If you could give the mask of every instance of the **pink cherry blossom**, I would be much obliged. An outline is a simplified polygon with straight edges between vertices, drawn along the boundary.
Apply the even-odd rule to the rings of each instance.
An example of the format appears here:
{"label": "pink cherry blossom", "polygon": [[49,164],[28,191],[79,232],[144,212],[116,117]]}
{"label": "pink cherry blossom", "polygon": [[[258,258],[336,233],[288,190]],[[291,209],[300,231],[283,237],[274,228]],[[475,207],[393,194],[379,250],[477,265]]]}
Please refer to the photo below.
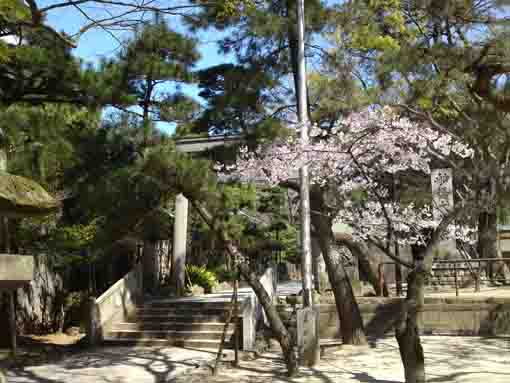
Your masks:
{"label": "pink cherry blossom", "polygon": [[[390,198],[390,186],[381,181],[381,175],[402,174],[411,170],[430,178],[431,162],[447,158],[467,158],[473,156],[473,150],[467,145],[451,135],[439,132],[425,124],[420,124],[399,116],[388,108],[352,113],[339,122],[328,132],[314,125],[310,130],[310,143],[303,144],[294,136],[276,141],[253,152],[245,148],[241,150],[234,169],[223,169],[224,173],[246,182],[263,182],[270,185],[277,185],[283,182],[297,180],[299,168],[308,163],[312,184],[334,188],[337,204],[335,208],[336,219],[348,224],[353,228],[355,238],[362,240],[369,237],[382,239],[387,238],[388,229],[392,231],[393,239],[403,243],[424,243],[428,233],[440,224],[433,219],[431,206],[395,203]],[[472,240],[473,230],[467,227],[461,228],[453,225],[447,232],[450,237]],[[353,193],[362,191],[365,196],[362,201],[352,202]]]}

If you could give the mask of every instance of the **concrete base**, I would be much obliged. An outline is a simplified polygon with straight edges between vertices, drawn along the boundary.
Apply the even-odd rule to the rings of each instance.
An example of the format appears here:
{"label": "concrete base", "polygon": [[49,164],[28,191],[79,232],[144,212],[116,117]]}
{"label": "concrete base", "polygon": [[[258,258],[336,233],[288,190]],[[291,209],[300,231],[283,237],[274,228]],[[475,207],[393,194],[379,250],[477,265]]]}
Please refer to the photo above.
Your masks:
{"label": "concrete base", "polygon": [[311,367],[319,362],[320,358],[319,335],[318,337],[319,329],[319,313],[318,309],[308,308],[305,308],[297,310],[297,345],[300,365]]}
{"label": "concrete base", "polygon": [[[461,299],[449,298],[425,298],[425,304],[421,313],[421,328],[423,334],[466,335],[510,335],[510,298]],[[395,324],[401,314],[403,298],[357,298],[367,334],[376,338],[393,333]],[[340,325],[335,305],[331,304],[322,304],[318,306],[320,310],[320,337],[324,339],[336,339],[341,338]],[[284,320],[291,318],[292,308],[280,306],[280,312]]]}

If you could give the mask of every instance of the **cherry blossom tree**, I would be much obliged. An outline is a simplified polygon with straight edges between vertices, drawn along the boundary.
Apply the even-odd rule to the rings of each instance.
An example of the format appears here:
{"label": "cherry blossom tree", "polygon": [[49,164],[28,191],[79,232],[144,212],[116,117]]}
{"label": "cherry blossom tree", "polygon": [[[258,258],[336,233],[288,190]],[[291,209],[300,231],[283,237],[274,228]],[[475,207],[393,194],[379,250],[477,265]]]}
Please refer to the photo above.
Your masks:
{"label": "cherry blossom tree", "polygon": [[[371,242],[396,262],[410,268],[407,295],[402,316],[395,329],[408,383],[425,381],[424,357],[418,332],[416,307],[423,304],[424,280],[429,271],[433,254],[440,241],[448,238],[472,241],[475,229],[466,225],[455,224],[455,220],[468,212],[474,214],[474,197],[468,185],[457,191],[456,204],[450,209],[441,211],[441,215],[433,215],[432,199],[420,197],[405,201],[395,201],[391,196],[392,178],[423,180],[422,186],[428,185],[432,167],[454,167],[462,177],[468,171],[461,166],[473,156],[473,150],[458,137],[428,124],[418,123],[399,115],[389,107],[350,114],[328,132],[315,127],[312,131],[313,138],[308,145],[302,145],[296,137],[287,138],[252,152],[243,149],[235,166],[223,171],[248,183],[253,180],[282,185],[292,185],[299,169],[305,163],[309,165],[312,185],[311,199],[312,209],[312,222],[316,230],[330,236],[332,222],[339,220],[352,226],[354,241]],[[323,241],[322,249],[335,297],[343,335],[350,332],[350,341],[356,338],[364,327],[343,266],[328,253],[329,241]],[[395,242],[412,246],[413,262],[404,260],[393,251]]]}
{"label": "cherry blossom tree", "polygon": [[[312,129],[313,140],[304,147],[296,137],[292,136],[252,152],[243,148],[236,164],[225,169],[225,173],[247,182],[257,181],[275,185],[285,185],[296,179],[298,170],[305,163],[310,167],[312,184],[322,187],[332,183],[335,187],[335,206],[336,214],[334,218],[353,226],[355,239],[374,241],[384,247],[388,239],[397,240],[400,244],[421,245],[427,243],[429,233],[440,225],[440,221],[432,217],[432,202],[412,201],[406,204],[393,201],[390,197],[392,185],[388,181],[388,176],[397,174],[401,177],[419,177],[429,179],[433,165],[451,166],[473,155],[473,150],[459,139],[447,133],[441,133],[432,127],[403,118],[388,108],[352,114],[340,122],[331,130]],[[449,225],[442,235],[470,241],[471,230],[463,226]],[[465,204],[471,193],[466,193],[460,200]]]}

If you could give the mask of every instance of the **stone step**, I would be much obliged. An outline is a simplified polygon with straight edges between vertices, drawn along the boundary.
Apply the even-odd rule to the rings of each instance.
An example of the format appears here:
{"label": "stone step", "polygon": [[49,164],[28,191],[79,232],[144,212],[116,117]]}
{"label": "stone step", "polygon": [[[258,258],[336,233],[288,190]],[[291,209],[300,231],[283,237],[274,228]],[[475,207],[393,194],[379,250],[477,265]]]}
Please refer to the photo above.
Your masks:
{"label": "stone step", "polygon": [[[227,301],[177,301],[169,299],[170,300],[153,300],[148,302],[143,305],[144,308],[183,308],[197,310],[205,310],[209,309],[216,310],[227,310],[233,305]],[[238,304],[238,308],[242,305]]]}
{"label": "stone step", "polygon": [[229,311],[220,307],[215,308],[211,307],[207,308],[193,307],[182,306],[172,307],[157,307],[145,306],[135,307],[135,313],[146,314],[158,314],[165,313],[169,314],[188,315],[214,315],[225,314]]}
{"label": "stone step", "polygon": [[[118,331],[144,331],[148,330],[157,331],[183,331],[187,332],[215,331],[223,331],[225,323],[217,322],[202,322],[196,323],[167,321],[169,322],[159,321],[153,321],[149,322],[146,321],[142,322],[117,322],[111,327]],[[232,322],[229,326],[229,330],[233,330],[235,326]]]}
{"label": "stone step", "polygon": [[[194,339],[157,339],[138,337],[123,337],[123,338],[104,336],[104,343],[108,345],[127,346],[173,346],[186,348],[203,349],[210,349],[217,350],[220,344],[220,340]],[[225,349],[233,348],[232,342],[228,342],[226,341],[224,345]]]}
{"label": "stone step", "polygon": [[140,312],[135,312],[128,316],[128,322],[135,322],[143,323],[152,322],[176,322],[199,323],[224,323],[226,318],[226,314],[214,314],[204,315],[196,313],[192,314],[181,314],[169,313],[166,311],[159,311],[155,312],[151,311],[144,311]]}
{"label": "stone step", "polygon": [[[220,340],[222,335],[222,331],[188,331],[166,330],[125,330],[117,329],[115,323],[110,330],[105,332],[104,337],[106,338],[121,339],[157,339],[173,341],[174,340],[178,341],[179,340],[183,341],[192,340]],[[230,330],[227,333],[227,340],[231,337],[234,331]]]}

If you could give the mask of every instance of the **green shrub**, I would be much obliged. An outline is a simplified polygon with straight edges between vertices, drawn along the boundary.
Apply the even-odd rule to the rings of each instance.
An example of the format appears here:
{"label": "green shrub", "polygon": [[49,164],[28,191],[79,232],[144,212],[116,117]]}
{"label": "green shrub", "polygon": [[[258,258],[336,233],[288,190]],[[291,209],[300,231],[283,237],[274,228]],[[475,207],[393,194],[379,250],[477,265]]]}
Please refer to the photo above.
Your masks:
{"label": "green shrub", "polygon": [[206,293],[211,293],[218,282],[217,276],[214,272],[209,270],[204,266],[200,266],[188,265],[186,267],[187,281],[187,285],[188,289],[195,285],[203,287]]}
{"label": "green shrub", "polygon": [[236,272],[232,270],[228,270],[225,266],[220,266],[214,270],[215,275],[216,274],[217,278],[220,283],[225,282],[231,282],[235,280],[236,278]]}

